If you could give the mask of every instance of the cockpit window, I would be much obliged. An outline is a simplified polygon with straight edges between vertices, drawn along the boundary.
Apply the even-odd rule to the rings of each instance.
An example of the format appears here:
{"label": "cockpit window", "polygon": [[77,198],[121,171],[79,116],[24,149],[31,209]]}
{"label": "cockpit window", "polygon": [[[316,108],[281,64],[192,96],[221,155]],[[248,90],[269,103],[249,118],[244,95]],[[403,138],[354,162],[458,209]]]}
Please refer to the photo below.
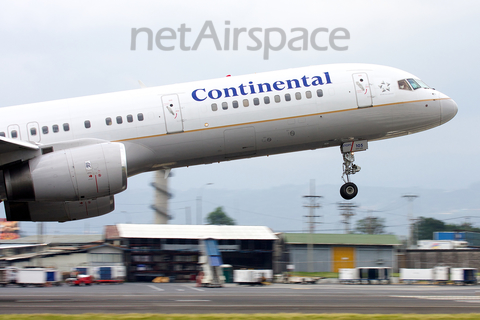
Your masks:
{"label": "cockpit window", "polygon": [[422,80],[418,79],[414,80],[423,88],[429,89],[430,87],[423,82]]}
{"label": "cockpit window", "polygon": [[399,89],[404,90],[412,90],[410,86],[406,80],[404,79],[400,80],[398,82]]}
{"label": "cockpit window", "polygon": [[413,89],[414,90],[421,88],[421,86],[413,79],[407,79],[408,83],[409,82]]}
{"label": "cockpit window", "polygon": [[398,81],[398,83],[399,89],[404,90],[416,90],[420,88],[429,89],[431,88],[419,79],[414,79],[410,78],[408,79],[403,79]]}
{"label": "cockpit window", "polygon": [[407,80],[410,84],[414,90],[421,88],[429,89],[429,86],[428,86],[422,81],[418,79],[407,79]]}

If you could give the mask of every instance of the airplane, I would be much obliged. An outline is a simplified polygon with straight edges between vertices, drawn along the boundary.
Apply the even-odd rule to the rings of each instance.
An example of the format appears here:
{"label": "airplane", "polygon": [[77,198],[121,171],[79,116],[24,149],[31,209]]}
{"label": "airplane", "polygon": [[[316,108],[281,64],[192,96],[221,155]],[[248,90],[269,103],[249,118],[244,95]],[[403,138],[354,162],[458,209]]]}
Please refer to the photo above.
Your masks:
{"label": "airplane", "polygon": [[4,201],[7,219],[11,221],[70,221],[102,215],[114,210],[114,195],[127,189],[127,177],[161,169],[167,172],[175,168],[328,147],[339,147],[343,156],[343,184],[340,189],[341,196],[349,201],[358,194],[358,188],[349,178],[361,169],[355,164],[354,152],[367,150],[369,142],[402,136],[426,130],[446,123],[457,114],[457,105],[450,97],[428,86],[416,76],[392,67],[368,64],[329,64],[186,83],[144,88],[127,91],[0,108],[0,200]]}

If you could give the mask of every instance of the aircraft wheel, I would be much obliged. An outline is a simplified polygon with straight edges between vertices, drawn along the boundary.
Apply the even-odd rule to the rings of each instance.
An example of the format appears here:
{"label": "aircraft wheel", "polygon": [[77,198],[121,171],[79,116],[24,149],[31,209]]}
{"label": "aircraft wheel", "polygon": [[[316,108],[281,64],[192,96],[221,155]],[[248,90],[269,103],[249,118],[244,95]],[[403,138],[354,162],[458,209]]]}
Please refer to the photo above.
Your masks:
{"label": "aircraft wheel", "polygon": [[347,200],[351,200],[352,199],[356,196],[358,192],[358,187],[353,183],[349,182],[342,185],[342,187],[340,189],[340,193],[343,198]]}

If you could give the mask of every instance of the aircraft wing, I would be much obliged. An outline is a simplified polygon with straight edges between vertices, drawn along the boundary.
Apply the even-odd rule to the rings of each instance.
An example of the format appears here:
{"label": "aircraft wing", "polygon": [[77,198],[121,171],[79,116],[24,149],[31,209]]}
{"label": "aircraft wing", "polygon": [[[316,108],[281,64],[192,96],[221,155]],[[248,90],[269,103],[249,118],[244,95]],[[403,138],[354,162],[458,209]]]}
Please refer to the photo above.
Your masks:
{"label": "aircraft wing", "polygon": [[39,150],[39,146],[31,143],[19,140],[15,140],[3,137],[0,137],[0,154],[24,150]]}
{"label": "aircraft wing", "polygon": [[19,140],[15,140],[3,137],[0,136],[0,167],[10,163],[21,161],[25,161],[34,157],[39,152],[40,148],[39,146],[31,143]]}

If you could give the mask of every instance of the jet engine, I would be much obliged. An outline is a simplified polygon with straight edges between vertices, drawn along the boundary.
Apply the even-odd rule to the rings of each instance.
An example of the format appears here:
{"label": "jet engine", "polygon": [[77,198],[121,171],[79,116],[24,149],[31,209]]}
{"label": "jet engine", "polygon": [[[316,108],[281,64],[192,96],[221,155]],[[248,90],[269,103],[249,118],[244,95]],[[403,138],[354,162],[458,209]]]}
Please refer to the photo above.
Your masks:
{"label": "jet engine", "polygon": [[89,218],[102,215],[110,212],[114,210],[114,196],[107,196],[91,200],[64,202],[28,202],[6,201],[5,206],[6,216],[8,221],[55,221],[62,222]]}
{"label": "jet engine", "polygon": [[127,178],[126,157],[124,145],[120,143],[102,143],[55,151],[36,157],[28,161],[3,169],[3,186],[4,190],[0,190],[2,200],[26,202],[35,201],[53,202],[80,201],[110,196],[125,190],[127,186]]}

